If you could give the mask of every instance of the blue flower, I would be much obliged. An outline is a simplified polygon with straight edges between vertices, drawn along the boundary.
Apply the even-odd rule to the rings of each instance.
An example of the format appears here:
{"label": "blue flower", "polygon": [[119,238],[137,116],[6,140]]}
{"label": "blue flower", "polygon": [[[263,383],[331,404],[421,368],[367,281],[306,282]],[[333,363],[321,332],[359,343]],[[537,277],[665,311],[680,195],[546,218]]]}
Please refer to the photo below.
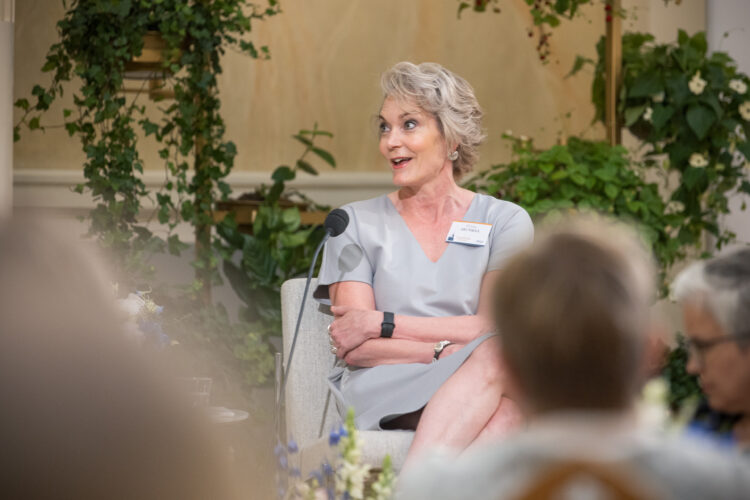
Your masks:
{"label": "blue flower", "polygon": [[323,473],[326,477],[331,476],[332,476],[334,472],[333,469],[330,464],[327,461],[322,464],[322,469]]}
{"label": "blue flower", "polygon": [[289,453],[297,453],[299,450],[298,446],[295,440],[291,439],[288,444],[287,447]]}
{"label": "blue flower", "polygon": [[280,467],[285,470],[288,468],[288,460],[286,456],[284,455],[283,455],[278,458],[278,462]]}
{"label": "blue flower", "polygon": [[329,445],[331,446],[335,446],[337,445],[339,441],[341,436],[340,433],[335,430],[330,433],[329,438]]}
{"label": "blue flower", "polygon": [[279,457],[280,456],[285,452],[285,450],[284,446],[280,443],[279,443],[275,446],[274,451],[275,456]]}
{"label": "blue flower", "polygon": [[328,487],[326,490],[328,500],[335,500],[335,492],[333,487]]}
{"label": "blue flower", "polygon": [[348,436],[348,433],[345,427],[342,425],[339,430],[339,435],[340,437],[344,437]]}

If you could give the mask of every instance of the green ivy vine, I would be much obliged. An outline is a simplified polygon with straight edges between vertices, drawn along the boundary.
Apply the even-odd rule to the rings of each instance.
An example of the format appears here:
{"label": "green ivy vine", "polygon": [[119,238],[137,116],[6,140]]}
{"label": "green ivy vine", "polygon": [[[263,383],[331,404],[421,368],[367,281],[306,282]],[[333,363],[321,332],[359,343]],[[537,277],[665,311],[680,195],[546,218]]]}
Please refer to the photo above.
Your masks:
{"label": "green ivy vine", "polygon": [[[212,239],[214,200],[227,197],[230,189],[224,180],[232,168],[237,149],[233,143],[224,139],[225,126],[221,115],[216,76],[222,72],[221,56],[228,46],[236,48],[253,58],[268,58],[268,47],[257,48],[248,38],[252,22],[280,13],[278,0],[269,0],[265,8],[243,0],[63,0],[66,15],[56,24],[61,39],[49,49],[42,71],[53,74],[49,86],[34,85],[31,99],[19,99],[16,103],[24,112],[14,131],[15,140],[19,139],[22,125],[32,130],[44,128],[41,117],[74,79],[80,79],[80,87],[73,93],[74,109],[64,109],[65,127],[70,136],[77,136],[86,155],[84,166],[85,181],[74,189],[91,194],[97,204],[91,212],[89,233],[111,252],[118,270],[125,276],[144,272],[145,253],[166,248],[174,254],[186,247],[171,231],[180,222],[188,222],[195,228],[196,245],[194,290],[206,301],[210,283],[217,279],[217,260]],[[144,91],[130,99],[122,92],[126,63],[142,53],[144,34],[157,30],[165,41],[163,77],[174,92],[174,100],[161,106],[162,119],[155,123],[145,117]],[[169,225],[170,233],[166,240],[157,239],[138,217],[144,197],[149,196],[141,177],[144,165],[137,148],[136,126],[161,143],[160,156],[165,162],[165,178],[163,188],[155,194],[159,222]]]}

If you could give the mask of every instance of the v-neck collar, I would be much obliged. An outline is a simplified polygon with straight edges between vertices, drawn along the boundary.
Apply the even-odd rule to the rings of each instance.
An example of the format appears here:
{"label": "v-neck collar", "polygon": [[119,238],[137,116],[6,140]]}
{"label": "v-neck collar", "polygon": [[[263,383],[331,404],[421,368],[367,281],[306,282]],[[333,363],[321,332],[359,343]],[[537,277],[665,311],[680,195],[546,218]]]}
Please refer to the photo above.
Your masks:
{"label": "v-neck collar", "polygon": [[[433,264],[438,264],[451,246],[450,242],[447,244],[436,261],[434,261],[429,258],[424,250],[424,248],[420,242],[413,233],[403,217],[393,202],[388,195],[384,195],[387,201],[388,206],[393,210],[411,239],[419,248],[422,254],[427,261]],[[466,210],[459,220],[465,220],[467,216],[472,210],[479,196],[479,193],[474,193],[470,203]]]}

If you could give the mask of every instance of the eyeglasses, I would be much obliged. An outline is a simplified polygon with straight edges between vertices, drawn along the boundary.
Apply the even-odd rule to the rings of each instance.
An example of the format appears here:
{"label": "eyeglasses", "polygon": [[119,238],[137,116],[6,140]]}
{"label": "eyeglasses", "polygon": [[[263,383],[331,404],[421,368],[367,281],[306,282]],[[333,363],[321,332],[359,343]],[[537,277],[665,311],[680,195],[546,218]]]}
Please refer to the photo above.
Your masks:
{"label": "eyeglasses", "polygon": [[750,338],[750,333],[742,333],[744,334],[723,336],[709,340],[701,340],[686,338],[685,343],[689,356],[692,357],[698,361],[702,362],[706,352],[717,345],[729,342],[735,342],[739,340]]}

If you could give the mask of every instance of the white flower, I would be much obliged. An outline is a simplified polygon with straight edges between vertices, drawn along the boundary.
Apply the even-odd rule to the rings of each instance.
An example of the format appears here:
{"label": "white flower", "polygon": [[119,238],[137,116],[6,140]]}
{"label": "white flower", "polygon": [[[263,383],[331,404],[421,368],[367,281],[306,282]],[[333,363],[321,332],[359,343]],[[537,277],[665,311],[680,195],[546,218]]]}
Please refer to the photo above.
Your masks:
{"label": "white flower", "polygon": [[684,209],[685,207],[683,203],[679,201],[673,200],[668,203],[666,207],[666,211],[669,213],[681,213]]}
{"label": "white flower", "polygon": [[643,115],[643,119],[648,122],[651,122],[652,120],[653,109],[651,107],[647,107],[644,112]]}
{"label": "white flower", "polygon": [[659,103],[663,102],[665,95],[663,91],[656,94],[655,93],[652,97],[652,101],[655,103]]}
{"label": "white flower", "polygon": [[696,168],[700,168],[708,166],[708,161],[702,154],[698,153],[693,153],[690,157],[689,162],[690,166]]}
{"label": "white flower", "polygon": [[708,83],[700,77],[700,71],[697,71],[690,81],[688,85],[691,92],[696,95],[700,95],[703,91]]}
{"label": "white flower", "polygon": [[641,399],[638,405],[638,417],[641,422],[647,426],[664,429],[669,423],[669,413],[667,404],[669,388],[665,380],[661,378],[656,378],[647,382],[642,391]]}
{"label": "white flower", "polygon": [[504,135],[509,136],[513,136],[513,131],[511,129],[507,129],[504,133]]}
{"label": "white flower", "polygon": [[747,90],[747,86],[742,80],[738,79],[732,79],[734,80],[730,80],[729,85],[730,89],[734,90],[737,93],[741,95],[744,94]]}
{"label": "white flower", "polygon": [[522,136],[519,136],[520,141],[525,142],[526,142],[530,139],[526,136],[524,135],[520,135]]}
{"label": "white flower", "polygon": [[140,314],[146,303],[144,299],[136,294],[130,293],[126,299],[122,299],[117,301],[120,309],[126,313],[130,316],[137,316]]}
{"label": "white flower", "polygon": [[739,112],[743,119],[747,121],[750,121],[750,101],[744,101],[739,107]]}

